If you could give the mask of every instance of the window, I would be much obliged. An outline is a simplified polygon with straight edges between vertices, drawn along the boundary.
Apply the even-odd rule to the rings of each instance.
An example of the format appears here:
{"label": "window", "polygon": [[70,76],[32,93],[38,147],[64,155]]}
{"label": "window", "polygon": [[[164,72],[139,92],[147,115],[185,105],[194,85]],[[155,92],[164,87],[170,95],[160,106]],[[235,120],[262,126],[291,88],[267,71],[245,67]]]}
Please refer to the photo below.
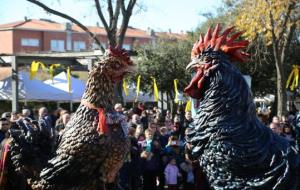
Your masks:
{"label": "window", "polygon": [[27,38],[22,38],[21,41],[21,45],[24,46],[38,47],[39,45],[39,39]]}
{"label": "window", "polygon": [[[92,45],[92,49],[100,49],[99,45],[94,42]],[[105,50],[106,48],[106,44],[101,43],[102,46]]]}
{"label": "window", "polygon": [[51,40],[51,45],[50,43],[51,47],[51,51],[65,51],[64,40]]}
{"label": "window", "polygon": [[131,50],[131,45],[129,44],[123,44],[122,48],[126,50]]}
{"label": "window", "polygon": [[84,41],[74,41],[73,47],[74,51],[86,50],[84,49],[86,49],[86,45]]}

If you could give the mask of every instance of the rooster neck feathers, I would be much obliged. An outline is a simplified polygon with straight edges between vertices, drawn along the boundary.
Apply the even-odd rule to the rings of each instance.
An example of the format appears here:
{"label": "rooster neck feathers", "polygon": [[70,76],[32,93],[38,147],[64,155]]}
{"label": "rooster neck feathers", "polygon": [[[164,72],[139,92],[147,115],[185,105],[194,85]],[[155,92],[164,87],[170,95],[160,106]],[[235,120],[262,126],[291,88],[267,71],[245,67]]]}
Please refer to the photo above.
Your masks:
{"label": "rooster neck feathers", "polygon": [[225,30],[221,36],[218,35],[220,28],[218,25],[212,34],[210,28],[204,38],[201,36],[199,41],[194,46],[192,52],[192,62],[186,67],[195,69],[196,73],[185,91],[189,95],[194,98],[199,102],[199,108],[193,118],[194,120],[189,127],[189,131],[186,138],[187,142],[187,151],[191,159],[197,159],[207,178],[212,189],[285,189],[294,183],[293,176],[295,171],[295,154],[289,144],[285,139],[274,134],[256,118],[255,107],[250,90],[242,75],[229,60],[237,60],[244,61],[247,55],[240,50],[249,43],[244,41],[238,42],[234,42],[240,33],[235,34],[228,38],[227,36],[232,28]]}

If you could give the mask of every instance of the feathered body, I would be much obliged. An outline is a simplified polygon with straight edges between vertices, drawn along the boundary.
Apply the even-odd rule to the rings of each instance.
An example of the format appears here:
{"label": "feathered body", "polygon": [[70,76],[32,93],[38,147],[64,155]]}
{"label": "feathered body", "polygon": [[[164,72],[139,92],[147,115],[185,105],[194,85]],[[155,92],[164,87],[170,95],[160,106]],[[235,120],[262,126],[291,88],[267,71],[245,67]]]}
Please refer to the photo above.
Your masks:
{"label": "feathered body", "polygon": [[[231,38],[227,37],[232,28],[224,31],[222,35],[217,35],[221,27],[217,26],[212,36],[209,30],[203,41],[194,46],[193,53],[194,53],[193,60],[189,67],[195,68],[197,73],[185,91],[196,100],[198,107],[196,114],[193,118],[194,122],[190,126],[190,131],[187,135],[187,150],[191,158],[198,160],[200,165],[204,172],[209,183],[210,188],[215,189],[241,189],[245,190],[256,189],[292,189],[296,180],[295,174],[296,170],[298,157],[288,141],[274,133],[260,122],[256,115],[255,106],[250,89],[247,84],[242,75],[238,70],[230,61],[231,58],[237,58],[243,60],[245,54],[240,51],[248,44],[242,41],[243,45],[233,42],[232,37],[237,38],[237,35],[232,35]],[[224,46],[229,45],[228,41],[239,47],[229,54],[225,50]],[[219,39],[220,44],[215,45],[213,41],[219,41],[215,39]],[[203,48],[197,52],[201,43]]]}
{"label": "feathered body", "polygon": [[[25,175],[29,184],[31,185],[32,189],[41,190],[101,190],[105,190],[105,182],[113,183],[119,169],[122,165],[126,155],[129,150],[129,142],[126,132],[127,124],[123,115],[113,112],[112,102],[114,83],[122,78],[129,71],[128,67],[132,64],[124,51],[120,50],[110,49],[106,55],[98,62],[90,73],[85,92],[80,105],[68,123],[64,131],[60,137],[57,146],[54,151],[49,150],[49,155],[47,160],[42,157],[35,157],[36,161],[31,164],[32,166],[39,165],[39,168],[28,169],[28,164],[23,160],[18,158],[28,155],[21,151],[19,147],[24,150],[27,149],[16,140],[20,135],[13,139],[11,146],[11,152],[17,152],[18,157],[12,157],[15,167],[18,165],[21,170],[21,175]],[[31,142],[27,142],[30,146],[35,147]],[[29,172],[23,172],[25,167]],[[38,151],[39,156],[44,155]],[[35,130],[40,135],[39,130]],[[37,125],[37,129],[41,127]]]}

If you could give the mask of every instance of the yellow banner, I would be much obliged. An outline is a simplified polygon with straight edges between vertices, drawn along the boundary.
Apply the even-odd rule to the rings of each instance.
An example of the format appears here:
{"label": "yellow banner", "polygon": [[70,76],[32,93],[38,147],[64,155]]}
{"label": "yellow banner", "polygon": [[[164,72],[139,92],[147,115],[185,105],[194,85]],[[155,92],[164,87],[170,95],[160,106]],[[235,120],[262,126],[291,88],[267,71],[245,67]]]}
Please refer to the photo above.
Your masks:
{"label": "yellow banner", "polygon": [[50,65],[49,69],[50,77],[52,81],[53,84],[54,70],[55,68],[60,67],[60,64],[53,64],[51,65]]}
{"label": "yellow banner", "polygon": [[70,95],[71,89],[71,71],[69,66],[67,69],[67,75],[68,89]]}
{"label": "yellow banner", "polygon": [[186,112],[191,111],[191,100],[188,100],[186,104],[185,111]]}
{"label": "yellow banner", "polygon": [[[293,65],[293,68],[287,80],[286,84],[286,88],[289,88],[290,86],[290,90],[293,91],[298,87],[299,74],[299,70],[298,65]],[[290,84],[291,82],[291,86]]]}
{"label": "yellow banner", "polygon": [[154,97],[154,101],[157,102],[158,102],[159,95],[158,90],[158,88],[156,83],[156,79],[155,78],[151,76],[152,81],[153,79],[153,83]]}
{"label": "yellow banner", "polygon": [[46,66],[41,62],[36,61],[32,61],[32,63],[30,69],[30,80],[31,80],[35,77],[37,72],[39,68],[40,65],[42,68],[42,70],[46,70]]}
{"label": "yellow banner", "polygon": [[141,75],[139,75],[137,79],[136,93],[136,100],[134,101],[137,101],[139,96],[140,86]]}
{"label": "yellow banner", "polygon": [[123,89],[126,97],[127,95],[128,97],[128,86],[125,79],[123,79]]}
{"label": "yellow banner", "polygon": [[178,79],[174,79],[174,85],[175,97],[174,101],[176,104],[179,103],[178,96],[178,84],[177,86],[178,82]]}

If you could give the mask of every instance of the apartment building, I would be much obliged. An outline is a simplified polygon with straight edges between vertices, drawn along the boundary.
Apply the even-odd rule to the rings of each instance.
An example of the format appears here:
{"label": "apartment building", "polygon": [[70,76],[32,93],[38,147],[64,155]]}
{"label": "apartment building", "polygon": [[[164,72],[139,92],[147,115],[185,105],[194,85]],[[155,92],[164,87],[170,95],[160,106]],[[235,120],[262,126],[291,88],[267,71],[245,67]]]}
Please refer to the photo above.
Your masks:
{"label": "apartment building", "polygon": [[[25,20],[4,24],[0,24],[0,53],[5,53],[10,54],[24,52],[53,52],[76,51],[81,51],[93,49],[96,49],[97,47],[92,38],[76,25],[69,23],[59,23],[45,19],[25,19]],[[153,30],[146,31],[135,28],[128,27],[124,40],[123,49],[132,50],[135,46],[150,43],[155,39],[155,34]],[[88,29],[97,36],[104,47],[107,47],[107,37],[104,28],[97,26],[92,26]]]}

